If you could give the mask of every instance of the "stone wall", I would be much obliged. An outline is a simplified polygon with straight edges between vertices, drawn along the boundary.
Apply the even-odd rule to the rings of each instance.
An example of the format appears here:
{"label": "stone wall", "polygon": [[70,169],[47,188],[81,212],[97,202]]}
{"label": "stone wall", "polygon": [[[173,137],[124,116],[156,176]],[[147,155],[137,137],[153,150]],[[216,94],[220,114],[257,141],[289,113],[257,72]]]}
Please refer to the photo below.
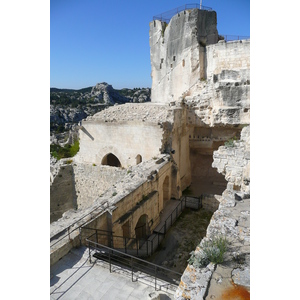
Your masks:
{"label": "stone wall", "polygon": [[[250,70],[250,40],[240,40],[227,42],[222,40],[216,44],[210,45],[206,47],[207,63],[207,76],[208,78],[216,74],[220,74],[224,70]],[[232,78],[235,80],[237,78]]]}
{"label": "stone wall", "polygon": [[79,162],[73,164],[74,172],[75,183],[75,187],[77,199],[77,208],[85,208],[91,205],[95,199],[105,192],[109,188],[115,183],[123,178],[127,174],[127,170],[120,168],[98,165],[90,163],[77,163]]}
{"label": "stone wall", "polygon": [[184,272],[179,286],[176,292],[175,300],[194,299],[222,299],[222,295],[228,290],[232,289],[234,285],[241,285],[247,292],[250,288],[250,158],[249,154],[250,148],[250,128],[249,126],[242,129],[240,140],[234,142],[232,146],[221,146],[218,151],[214,151],[214,159],[213,166],[217,168],[219,172],[224,173],[228,183],[226,189],[218,200],[220,201],[219,208],[214,214],[207,229],[207,234],[195,251],[196,255],[201,255],[201,253],[204,242],[218,236],[225,237],[229,243],[227,252],[225,254],[223,263],[217,264],[211,263],[204,267],[200,268],[189,264]]}
{"label": "stone wall", "polygon": [[77,162],[93,163],[97,165],[101,165],[105,156],[111,153],[117,157],[121,166],[126,168],[135,165],[141,161],[146,161],[157,155],[161,152],[164,131],[162,123],[166,122],[172,124],[173,115],[168,113],[169,107],[163,106],[155,106],[147,104],[128,104],[121,105],[107,109],[82,122],[82,127],[80,131],[80,149],[76,159]]}
{"label": "stone wall", "polygon": [[227,140],[235,135],[239,136],[239,131],[235,128],[201,127],[189,125],[189,141],[192,184],[191,189],[194,195],[199,196],[202,194],[214,194],[221,195],[225,188],[227,183],[223,174],[218,173],[217,169],[212,168],[213,156],[213,152],[219,148]]}
{"label": "stone wall", "polygon": [[52,183],[50,187],[50,223],[57,220],[62,217],[62,214],[66,211],[70,209],[75,209],[77,206],[77,202],[75,190],[74,175],[73,169],[72,165],[68,164],[64,164],[62,163],[54,178]]}
{"label": "stone wall", "polygon": [[[149,160],[160,152],[161,142],[163,132],[160,126],[156,124],[144,124],[140,121],[111,123],[91,122],[87,121],[82,123],[85,131],[81,130],[80,133],[80,150],[78,158],[82,162],[89,163],[93,163],[101,165],[103,158],[110,153],[111,153],[117,157],[122,167],[132,166],[137,164],[136,156],[141,155],[142,160]],[[85,133],[86,130],[88,134]]]}
{"label": "stone wall", "polygon": [[[129,194],[116,203],[116,208],[113,212],[112,217],[112,229],[115,235],[119,236],[123,236],[124,234],[122,226],[128,223],[130,237],[136,237],[135,228],[139,219],[143,215],[147,215],[148,229],[150,232],[160,223],[160,213],[164,207],[164,193],[167,193],[169,200],[171,197],[171,164],[166,164],[159,169],[159,172],[154,172],[150,179],[146,181]],[[162,186],[167,182],[165,189]]]}
{"label": "stone wall", "polygon": [[[160,154],[156,158],[129,168],[123,178],[114,184],[101,195],[97,197],[89,207],[75,210],[70,210],[64,213],[60,219],[50,224],[50,232],[51,244],[57,243],[53,247],[51,246],[51,264],[55,263],[61,257],[66,254],[66,251],[70,250],[73,244],[78,244],[80,232],[77,228],[81,226],[91,227],[106,230],[112,230],[115,235],[123,236],[123,231],[122,226],[129,220],[131,231],[131,235],[134,236],[135,227],[141,215],[148,214],[149,230],[159,223],[159,212],[163,209],[165,198],[177,197],[178,192],[176,188],[176,195],[172,194],[173,189],[172,184],[177,181],[177,173],[172,172],[172,164],[170,156]],[[72,232],[70,237],[61,238],[68,232]],[[83,238],[92,232],[84,232]],[[60,239],[63,239],[56,243]]]}
{"label": "stone wall", "polygon": [[241,133],[241,137],[240,141],[233,141],[231,146],[223,146],[218,149],[219,150],[214,152],[213,157],[214,160],[212,166],[217,169],[219,173],[223,174],[228,182],[227,187],[227,193],[234,196],[238,200],[242,200],[239,198],[250,197],[250,130],[250,126],[248,126],[243,129]]}

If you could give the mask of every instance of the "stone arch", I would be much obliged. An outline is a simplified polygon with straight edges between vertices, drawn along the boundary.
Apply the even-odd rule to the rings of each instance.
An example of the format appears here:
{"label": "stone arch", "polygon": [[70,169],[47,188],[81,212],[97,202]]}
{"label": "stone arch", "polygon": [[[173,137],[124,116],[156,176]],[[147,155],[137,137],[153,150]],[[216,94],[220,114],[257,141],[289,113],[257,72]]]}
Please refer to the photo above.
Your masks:
{"label": "stone arch", "polygon": [[148,215],[146,214],[142,214],[144,215],[141,215],[135,227],[135,234],[136,238],[140,240],[141,239],[146,239],[148,235],[149,231],[148,220]]}
{"label": "stone arch", "polygon": [[139,153],[136,157],[136,163],[137,165],[142,162],[142,157]]}
{"label": "stone arch", "polygon": [[166,176],[163,183],[163,206],[164,208],[166,203],[170,198],[170,194],[169,192],[170,188],[169,190],[170,183],[169,176]]}
{"label": "stone arch", "polygon": [[108,154],[104,156],[101,162],[102,165],[106,165],[116,167],[121,167],[121,164],[119,159],[112,153],[108,153]]}

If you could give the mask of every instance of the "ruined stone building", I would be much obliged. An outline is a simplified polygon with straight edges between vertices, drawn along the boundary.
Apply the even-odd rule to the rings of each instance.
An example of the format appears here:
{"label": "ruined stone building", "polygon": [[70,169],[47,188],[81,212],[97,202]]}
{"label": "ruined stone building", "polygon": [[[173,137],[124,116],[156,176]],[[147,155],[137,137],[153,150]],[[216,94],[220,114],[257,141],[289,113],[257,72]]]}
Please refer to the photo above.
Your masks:
{"label": "ruined stone building", "polygon": [[[51,185],[51,203],[55,217],[51,225],[51,265],[55,262],[88,234],[88,230],[76,229],[82,225],[109,231],[113,231],[115,235],[131,238],[151,235],[154,229],[160,222],[160,216],[167,202],[171,199],[180,199],[183,191],[188,188],[193,196],[216,195],[219,203],[230,203],[226,207],[234,207],[236,201],[250,198],[249,149],[250,125],[250,40],[237,40],[229,42],[219,39],[217,27],[217,16],[215,11],[192,9],[182,11],[173,16],[169,23],[158,20],[150,21],[150,51],[152,75],[151,103],[126,104],[110,107],[82,121],[80,125],[80,149],[71,164],[62,163]],[[56,239],[71,231],[71,239],[62,240],[54,245]],[[208,293],[206,288],[197,290],[191,287],[188,293]],[[185,291],[182,285],[177,294],[179,300]],[[227,141],[232,141],[233,148],[223,146]],[[138,232],[140,227],[145,227],[145,233]],[[212,276],[214,269],[204,271]],[[208,235],[215,230],[212,226],[208,231]],[[63,209],[58,212],[57,203]],[[248,212],[249,208],[242,209]]]}

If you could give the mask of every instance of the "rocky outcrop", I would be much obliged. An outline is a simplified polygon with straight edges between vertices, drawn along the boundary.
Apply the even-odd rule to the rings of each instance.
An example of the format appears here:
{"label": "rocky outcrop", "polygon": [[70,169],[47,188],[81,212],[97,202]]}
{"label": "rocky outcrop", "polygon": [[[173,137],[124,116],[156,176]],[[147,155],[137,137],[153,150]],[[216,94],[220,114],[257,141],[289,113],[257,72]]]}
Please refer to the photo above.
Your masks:
{"label": "rocky outcrop", "polygon": [[113,105],[117,103],[120,104],[130,102],[139,103],[144,102],[148,102],[151,100],[150,97],[151,92],[149,88],[135,89],[128,89],[116,90],[110,85],[106,83],[99,83],[93,87],[90,95],[94,102],[102,103],[108,105]]}
{"label": "rocky outcrop", "polygon": [[250,148],[250,127],[248,126],[242,129],[241,139],[220,147],[219,150],[214,152],[214,158],[213,167],[217,167],[218,171],[224,173],[228,182],[226,190],[223,192],[218,210],[214,214],[207,229],[207,234],[195,251],[195,255],[201,255],[202,248],[206,241],[212,240],[215,236],[220,236],[226,239],[229,243],[227,251],[224,257],[224,262],[219,264],[210,264],[205,267],[200,268],[193,265],[188,265],[181,279],[181,282],[176,292],[176,300],[193,299],[222,299],[223,294],[234,286],[242,286],[246,291],[250,289],[250,158],[249,154]]}
{"label": "rocky outcrop", "polygon": [[72,123],[77,123],[84,118],[86,118],[88,114],[87,113],[83,108],[78,108],[66,107],[60,106],[50,105],[50,122],[59,124]]}
{"label": "rocky outcrop", "polygon": [[130,89],[126,88],[119,90],[115,90],[112,86],[105,82],[103,83],[99,83],[92,87],[79,90],[70,90],[51,88],[50,91],[50,143],[54,143],[62,145],[67,143],[71,143],[74,139],[74,134],[78,135],[78,129],[76,125],[82,120],[101,111],[106,107],[130,102],[139,103],[150,102],[151,98],[151,90],[148,88],[138,88]]}
{"label": "rocky outcrop", "polygon": [[110,85],[106,83],[99,83],[93,87],[90,95],[92,98],[94,102],[99,102],[108,105],[113,105],[116,103],[123,103],[128,102],[128,99],[121,95],[113,89],[112,85]]}

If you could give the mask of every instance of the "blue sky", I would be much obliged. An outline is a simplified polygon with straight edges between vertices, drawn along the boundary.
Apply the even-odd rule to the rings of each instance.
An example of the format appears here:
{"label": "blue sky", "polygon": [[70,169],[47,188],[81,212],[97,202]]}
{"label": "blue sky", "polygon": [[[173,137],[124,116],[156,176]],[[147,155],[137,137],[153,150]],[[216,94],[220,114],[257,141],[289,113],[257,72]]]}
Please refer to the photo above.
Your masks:
{"label": "blue sky", "polygon": [[[189,3],[201,3],[196,1],[166,0],[117,0],[113,1],[103,0],[50,0],[50,87],[77,89],[92,86],[99,82],[107,82],[117,89],[123,88],[146,87],[151,87],[151,75],[149,36],[149,23],[155,15]],[[203,0],[201,5],[213,8],[217,13],[218,30],[220,34],[226,34],[250,36],[250,0]]]}

